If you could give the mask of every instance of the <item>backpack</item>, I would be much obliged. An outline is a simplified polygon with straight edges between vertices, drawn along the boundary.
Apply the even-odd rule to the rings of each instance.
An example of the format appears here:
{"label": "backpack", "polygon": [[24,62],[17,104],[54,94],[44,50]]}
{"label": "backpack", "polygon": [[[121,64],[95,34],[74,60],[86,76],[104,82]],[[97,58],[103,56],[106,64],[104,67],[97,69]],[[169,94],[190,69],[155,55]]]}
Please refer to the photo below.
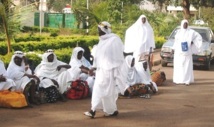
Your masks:
{"label": "backpack", "polygon": [[89,96],[89,87],[86,81],[81,80],[78,80],[71,82],[70,88],[67,92],[66,95],[68,99],[81,99],[85,98]]}

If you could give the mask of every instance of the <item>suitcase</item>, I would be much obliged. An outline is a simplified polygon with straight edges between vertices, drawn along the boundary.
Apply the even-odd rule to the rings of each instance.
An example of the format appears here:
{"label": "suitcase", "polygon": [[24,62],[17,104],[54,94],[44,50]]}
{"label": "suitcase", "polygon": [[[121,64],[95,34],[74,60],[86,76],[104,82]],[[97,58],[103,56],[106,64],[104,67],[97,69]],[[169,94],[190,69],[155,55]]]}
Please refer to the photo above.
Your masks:
{"label": "suitcase", "polygon": [[25,97],[23,93],[11,91],[6,90],[4,91],[0,91],[0,107],[13,108],[19,108],[26,107],[28,105],[26,101]]}

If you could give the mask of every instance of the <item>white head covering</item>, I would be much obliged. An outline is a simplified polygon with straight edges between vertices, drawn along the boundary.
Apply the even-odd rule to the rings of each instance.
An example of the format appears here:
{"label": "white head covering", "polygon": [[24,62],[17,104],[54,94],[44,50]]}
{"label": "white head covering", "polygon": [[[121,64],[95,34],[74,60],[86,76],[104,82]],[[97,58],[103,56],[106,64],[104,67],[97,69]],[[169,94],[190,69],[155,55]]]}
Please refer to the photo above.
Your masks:
{"label": "white head covering", "polygon": [[0,68],[1,72],[0,70],[0,75],[7,76],[7,74],[4,63],[0,58]]}
{"label": "white head covering", "polygon": [[[123,54],[124,48],[123,43],[119,36],[116,36],[118,35],[111,33],[107,33],[111,31],[110,30],[109,27],[106,34],[99,37],[100,40],[97,46],[95,55],[94,62],[93,63],[95,67],[100,68],[107,70],[109,70],[117,67],[122,65],[124,61],[124,57]],[[109,23],[105,22],[103,23],[105,23],[110,25]],[[100,27],[99,25],[98,27]]]}
{"label": "white head covering", "polygon": [[123,72],[122,75],[125,76],[125,77],[127,84],[131,85],[129,86],[136,84],[136,83],[140,83],[140,78],[134,66],[132,67],[131,68],[131,64],[134,58],[132,55],[129,55],[125,57],[125,63],[124,63],[121,71]]}
{"label": "white head covering", "polygon": [[[70,60],[69,65],[74,66],[76,65],[81,66],[82,65],[81,60],[80,61],[77,57],[78,56],[78,52],[82,51],[84,54],[84,49],[80,47],[75,47],[73,50]],[[82,55],[82,58],[81,59],[84,57]]]}
{"label": "white head covering", "polygon": [[[54,78],[61,72],[57,71],[57,66],[61,65],[63,63],[59,61],[58,61],[56,56],[54,52],[50,50],[47,50],[42,56],[42,60],[40,64],[36,67],[35,72],[36,75],[39,76],[51,78]],[[53,62],[48,62],[48,56],[50,55],[53,54],[54,56]]]}
{"label": "white head covering", "polygon": [[[187,22],[189,21],[185,19],[181,21],[181,29],[185,29],[184,27],[183,27],[185,23],[190,24]],[[188,29],[188,25],[187,28],[186,29]]]}
{"label": "white head covering", "polygon": [[84,56],[81,56],[83,57],[79,60],[77,57],[79,52],[82,51],[84,54],[84,49],[81,47],[75,47],[73,50],[69,64],[70,65],[72,66],[70,67],[75,67],[73,66],[79,67],[83,65],[84,66],[90,68],[91,66],[91,65],[87,59],[86,60]]}
{"label": "white head covering", "polygon": [[[14,63],[14,58],[16,57],[23,58],[24,54],[22,51],[15,51],[13,56],[12,57],[7,69],[7,71],[8,77],[13,79],[15,75],[13,74],[18,74],[15,72],[21,72],[25,73],[25,64],[23,59],[21,65],[21,66],[16,65],[15,61]],[[21,74],[20,76],[22,76]]]}
{"label": "white head covering", "polygon": [[151,81],[151,76],[149,70],[149,69],[148,65],[146,71],[143,66],[144,63],[148,61],[143,60],[145,61],[137,62],[136,67],[136,69],[138,73],[139,74],[141,79],[141,83],[146,84],[151,84],[149,83],[153,81]]}
{"label": "white head covering", "polygon": [[[105,32],[106,34],[110,34],[111,33],[111,25],[107,22],[106,21],[101,22],[98,26],[103,32]],[[105,27],[107,27],[105,28]],[[106,29],[106,28],[108,28]]]}
{"label": "white head covering", "polygon": [[[128,53],[133,52],[135,53],[133,54],[140,55],[141,53],[148,52],[149,52],[150,48],[150,47],[155,48],[154,33],[152,28],[147,19],[145,15],[141,15],[135,23],[130,27],[126,30],[125,39],[125,48],[124,52]],[[146,18],[146,22],[144,23],[142,22],[142,18]]]}
{"label": "white head covering", "polygon": [[130,69],[131,67],[132,60],[135,58],[131,55],[129,55],[125,57],[126,64],[127,64]]}

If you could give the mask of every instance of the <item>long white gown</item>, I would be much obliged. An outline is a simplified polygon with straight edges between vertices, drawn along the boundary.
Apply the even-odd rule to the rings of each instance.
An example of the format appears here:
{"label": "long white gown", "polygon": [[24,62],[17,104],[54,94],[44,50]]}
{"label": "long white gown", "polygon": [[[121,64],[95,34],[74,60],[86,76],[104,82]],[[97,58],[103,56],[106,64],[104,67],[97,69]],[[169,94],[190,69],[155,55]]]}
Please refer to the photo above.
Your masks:
{"label": "long white gown", "polygon": [[[92,111],[96,111],[98,109],[103,109],[104,112],[108,114],[113,114],[116,110],[117,112],[117,106],[116,102],[118,98],[118,92],[117,87],[121,91],[119,92],[123,94],[125,90],[129,87],[128,84],[125,83],[125,79],[124,78],[121,74],[121,69],[122,65],[124,62],[123,49],[124,51],[122,40],[116,35],[110,32],[110,28],[106,30],[102,30],[107,34],[100,36],[100,40],[97,46],[95,57],[93,64],[95,64],[93,66],[97,68],[96,73],[95,82],[92,95],[91,108]],[[105,29],[101,26],[97,26],[103,29]]]}
{"label": "long white gown", "polygon": [[[46,88],[50,86],[55,86],[51,80],[52,79],[56,80],[58,82],[59,86],[58,91],[62,94],[67,91],[68,87],[69,89],[70,83],[71,81],[75,81],[78,77],[77,77],[79,74],[81,70],[78,68],[73,68],[75,67],[68,69],[63,68],[59,71],[58,72],[57,67],[60,65],[65,65],[67,64],[61,61],[57,60],[57,58],[55,54],[50,52],[47,52],[43,54],[41,63],[36,67],[35,71],[35,75],[39,77],[41,81],[40,86]],[[54,58],[53,62],[48,62],[47,57],[51,54],[55,55],[54,56]],[[44,79],[45,78],[47,79]]]}
{"label": "long white gown", "polygon": [[[181,28],[177,33],[175,36],[175,41],[173,46],[174,52],[174,59],[173,64],[174,68],[173,73],[173,82],[177,84],[185,84],[189,85],[189,84],[194,82],[193,65],[193,61],[192,57],[193,53],[193,47],[195,51],[196,50],[200,51],[202,44],[202,39],[201,35],[197,32],[193,30],[188,28],[186,29],[183,28],[183,24],[186,23],[188,23],[187,20],[183,20],[181,23]],[[186,45],[182,50],[182,43]],[[193,44],[190,43],[193,42]]]}
{"label": "long white gown", "polygon": [[3,90],[7,90],[11,88],[11,90],[15,90],[16,85],[14,81],[8,78],[7,79],[7,74],[3,61],[0,60],[0,75],[4,76],[6,79],[6,81],[4,81],[0,82],[0,91]]}

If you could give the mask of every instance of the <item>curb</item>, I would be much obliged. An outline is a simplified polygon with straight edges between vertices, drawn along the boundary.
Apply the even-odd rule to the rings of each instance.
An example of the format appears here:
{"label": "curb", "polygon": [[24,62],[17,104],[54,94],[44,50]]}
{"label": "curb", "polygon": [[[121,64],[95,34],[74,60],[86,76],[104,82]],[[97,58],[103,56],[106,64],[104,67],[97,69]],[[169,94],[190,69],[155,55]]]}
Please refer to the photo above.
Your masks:
{"label": "curb", "polygon": [[157,65],[161,64],[161,59],[159,59],[154,61],[153,62],[153,66],[157,66]]}
{"label": "curb", "polygon": [[157,65],[161,64],[161,60],[160,53],[161,49],[155,49],[154,54],[154,59],[152,64],[154,65],[152,66],[159,66]]}

